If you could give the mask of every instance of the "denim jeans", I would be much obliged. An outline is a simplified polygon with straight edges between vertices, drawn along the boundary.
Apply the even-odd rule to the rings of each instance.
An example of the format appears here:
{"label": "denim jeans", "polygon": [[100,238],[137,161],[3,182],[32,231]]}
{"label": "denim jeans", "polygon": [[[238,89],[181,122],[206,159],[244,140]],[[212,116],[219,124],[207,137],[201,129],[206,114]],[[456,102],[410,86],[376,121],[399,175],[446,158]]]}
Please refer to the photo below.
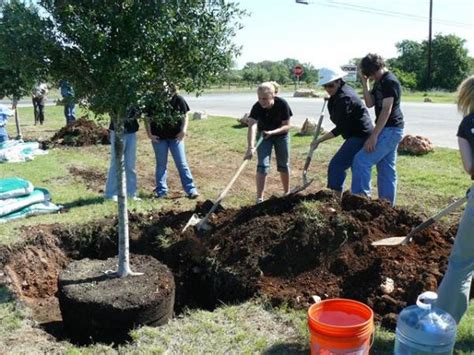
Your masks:
{"label": "denim jeans", "polygon": [[168,151],[170,151],[179,174],[182,186],[187,195],[197,193],[197,190],[189,167],[187,163],[185,151],[185,146],[184,142],[176,139],[160,139],[158,143],[152,143],[155,154],[156,164],[156,170],[155,174],[156,184],[156,192],[157,196],[162,196],[168,193],[167,176]]}
{"label": "denim jeans", "polygon": [[379,199],[388,199],[393,206],[396,200],[397,176],[396,167],[397,149],[398,145],[402,138],[404,129],[392,127],[385,127],[379,135],[374,151],[369,153],[365,149],[361,149],[355,156],[353,161],[352,168],[353,173],[351,191],[354,194],[364,194],[367,196],[371,196],[371,171],[374,164],[377,168],[377,179]]}
{"label": "denim jeans", "polygon": [[438,290],[438,298],[436,306],[450,313],[458,323],[468,308],[471,284],[474,273],[474,184],[470,191],[467,204],[462,218],[460,222],[452,251],[450,256],[447,270]]}
{"label": "denim jeans", "polygon": [[257,149],[257,155],[258,159],[257,168],[257,172],[264,174],[268,174],[270,167],[271,155],[273,146],[275,148],[275,152],[277,164],[277,171],[282,172],[289,172],[289,135],[287,134],[282,135],[272,136],[266,139],[264,139]]}
{"label": "denim jeans", "polygon": [[0,143],[2,143],[8,141],[9,137],[8,139],[8,134],[6,130],[6,127],[4,126],[0,126]]}
{"label": "denim jeans", "polygon": [[333,190],[340,191],[344,191],[344,184],[346,177],[346,170],[351,167],[355,155],[362,149],[365,142],[367,138],[355,137],[351,137],[344,141],[344,142],[331,160],[328,167],[328,180],[327,187]]}
{"label": "denim jeans", "polygon": [[73,101],[66,99],[65,100],[64,109],[64,113],[66,120],[66,124],[69,124],[75,121],[76,120],[75,113],[75,104]]}
{"label": "denim jeans", "polygon": [[[126,189],[128,197],[136,197],[137,179],[135,167],[136,159],[136,133],[131,133],[129,134],[123,134],[124,159],[125,165]],[[111,146],[111,151],[110,166],[107,179],[105,191],[105,198],[110,199],[118,195],[118,188],[116,171],[115,146],[114,148],[115,136],[115,132],[110,130]]]}

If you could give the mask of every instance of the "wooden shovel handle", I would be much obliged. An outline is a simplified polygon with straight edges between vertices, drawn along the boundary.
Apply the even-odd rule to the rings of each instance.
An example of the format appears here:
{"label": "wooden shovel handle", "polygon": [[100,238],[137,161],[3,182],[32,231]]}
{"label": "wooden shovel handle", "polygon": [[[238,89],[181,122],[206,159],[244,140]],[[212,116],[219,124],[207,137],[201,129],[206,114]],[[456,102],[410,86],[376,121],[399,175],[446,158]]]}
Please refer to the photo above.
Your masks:
{"label": "wooden shovel handle", "polygon": [[410,242],[414,235],[428,227],[446,215],[450,213],[459,207],[467,201],[467,196],[464,197],[455,201],[439,212],[435,215],[430,218],[413,229],[407,236],[403,242],[403,244]]}
{"label": "wooden shovel handle", "polygon": [[307,171],[311,162],[313,154],[316,148],[313,148],[313,143],[315,143],[319,136],[321,131],[322,122],[324,117],[324,111],[326,104],[327,100],[325,99],[323,103],[322,109],[321,112],[315,132],[308,152],[303,171]]}

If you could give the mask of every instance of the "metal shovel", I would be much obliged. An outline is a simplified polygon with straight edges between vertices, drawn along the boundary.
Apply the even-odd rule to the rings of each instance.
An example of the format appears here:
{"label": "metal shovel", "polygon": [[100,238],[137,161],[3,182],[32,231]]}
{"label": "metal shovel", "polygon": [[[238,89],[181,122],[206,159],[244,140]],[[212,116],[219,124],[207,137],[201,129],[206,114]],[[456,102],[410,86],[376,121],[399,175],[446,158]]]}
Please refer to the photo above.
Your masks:
{"label": "metal shovel", "polygon": [[[182,231],[183,234],[186,231],[188,227],[192,226],[196,226],[196,229],[199,230],[203,229],[205,230],[209,230],[212,228],[207,222],[212,213],[213,213],[227,194],[230,189],[233,185],[238,177],[241,173],[250,160],[251,159],[247,158],[242,163],[235,174],[233,176],[230,181],[224,189],[220,194],[207,214],[201,219],[197,214],[193,214],[186,224]],[[263,140],[263,134],[258,140],[256,144],[255,149],[256,150]]]}
{"label": "metal shovel", "polygon": [[319,136],[321,131],[322,122],[324,117],[324,111],[328,98],[324,98],[324,100],[317,126],[308,152],[303,170],[302,179],[302,184],[293,188],[290,192],[290,194],[295,194],[302,191],[308,187],[314,180],[314,178],[309,180],[308,181],[307,174],[312,158],[314,152],[317,147],[312,148],[314,143],[315,143]]}
{"label": "metal shovel", "polygon": [[394,237],[386,238],[376,241],[372,242],[372,245],[377,246],[391,246],[406,245],[412,240],[414,235],[419,232],[425,229],[440,219],[444,216],[450,213],[459,207],[467,201],[467,196],[457,200],[449,205],[432,217],[415,227],[407,236],[403,237]]}

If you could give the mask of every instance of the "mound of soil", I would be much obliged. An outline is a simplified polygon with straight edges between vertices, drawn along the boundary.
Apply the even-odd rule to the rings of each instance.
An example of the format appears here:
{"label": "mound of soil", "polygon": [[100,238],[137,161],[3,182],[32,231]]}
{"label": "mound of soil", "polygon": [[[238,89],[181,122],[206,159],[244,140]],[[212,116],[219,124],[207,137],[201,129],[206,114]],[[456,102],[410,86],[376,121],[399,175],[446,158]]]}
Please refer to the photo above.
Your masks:
{"label": "mound of soil", "polygon": [[108,130],[100,126],[93,121],[89,120],[85,117],[81,117],[70,124],[62,128],[52,137],[49,145],[85,146],[101,144],[110,144],[110,140]]}
{"label": "mound of soil", "polygon": [[[276,305],[285,304],[298,308],[307,308],[318,295],[322,299],[339,297],[350,298],[366,303],[374,310],[377,320],[388,328],[394,328],[397,314],[406,306],[415,303],[417,295],[426,290],[435,290],[445,271],[457,225],[451,227],[436,224],[417,234],[409,245],[394,247],[373,247],[370,242],[384,238],[405,235],[423,219],[405,209],[392,207],[385,201],[371,200],[346,193],[341,202],[329,191],[321,191],[315,194],[270,199],[260,204],[236,210],[221,209],[208,220],[213,227],[210,232],[198,232],[190,228],[184,233],[180,232],[194,211],[142,214],[129,212],[130,246],[133,253],[152,255],[171,269],[176,283],[176,313],[186,307],[214,308],[223,302],[228,303],[241,301],[258,294]],[[35,242],[38,248],[56,249],[74,259],[91,258],[107,259],[117,253],[117,232],[116,221],[106,219],[77,229],[52,227],[47,231],[43,226],[43,234],[48,234],[48,243]],[[36,270],[31,261],[15,257],[23,252],[19,249],[13,252],[10,248],[8,255],[0,253],[0,259],[10,282],[21,289],[23,274],[36,279],[38,284],[46,277],[44,269]],[[381,286],[389,278],[394,281],[394,290],[389,293]],[[198,206],[195,212],[203,216],[210,205],[207,201]],[[57,289],[47,291],[44,296],[55,294]],[[24,274],[18,260],[23,260]]]}

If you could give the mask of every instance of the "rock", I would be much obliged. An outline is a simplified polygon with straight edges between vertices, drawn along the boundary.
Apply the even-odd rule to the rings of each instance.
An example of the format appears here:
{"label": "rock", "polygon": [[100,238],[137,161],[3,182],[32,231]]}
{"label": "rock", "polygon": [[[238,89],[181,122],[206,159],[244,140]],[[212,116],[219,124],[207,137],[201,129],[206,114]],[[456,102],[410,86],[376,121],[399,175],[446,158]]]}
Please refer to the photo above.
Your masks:
{"label": "rock", "polygon": [[384,282],[380,285],[380,289],[381,289],[383,293],[387,295],[393,292],[395,288],[394,285],[394,280],[390,278],[387,277]]}
{"label": "rock", "polygon": [[429,139],[421,136],[406,135],[399,144],[398,149],[398,153],[403,153],[415,155],[422,155],[434,151],[434,147]]}
{"label": "rock", "polygon": [[204,111],[196,111],[195,113],[194,111],[193,118],[195,120],[201,120],[206,119],[208,118],[208,114]]}
{"label": "rock", "polygon": [[320,97],[314,90],[310,89],[299,89],[294,92],[293,97],[312,97],[316,98]]}
{"label": "rock", "polygon": [[308,118],[307,117],[303,124],[299,133],[301,136],[313,135],[316,129],[317,125],[317,123],[313,121]]}
{"label": "rock", "polygon": [[316,295],[312,295],[310,298],[310,302],[313,303],[320,303],[321,301],[321,297]]}
{"label": "rock", "polygon": [[248,126],[249,118],[249,113],[245,113],[242,117],[243,118],[237,119],[237,122],[244,126]]}
{"label": "rock", "polygon": [[432,99],[428,97],[425,97],[424,99],[424,103],[425,102],[431,103],[432,101]]}

